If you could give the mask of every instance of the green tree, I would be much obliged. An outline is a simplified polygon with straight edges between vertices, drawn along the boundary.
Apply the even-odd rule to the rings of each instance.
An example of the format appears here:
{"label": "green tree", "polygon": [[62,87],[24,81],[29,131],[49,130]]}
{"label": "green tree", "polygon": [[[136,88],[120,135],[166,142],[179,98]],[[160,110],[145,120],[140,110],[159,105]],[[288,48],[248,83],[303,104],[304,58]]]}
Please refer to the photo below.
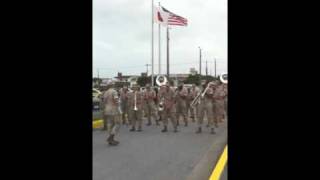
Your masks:
{"label": "green tree", "polygon": [[186,84],[194,84],[199,85],[199,84],[201,77],[199,74],[193,75],[190,74],[186,80],[183,82]]}
{"label": "green tree", "polygon": [[215,80],[216,78],[212,76],[208,75],[209,76],[202,76],[198,74],[194,75],[192,75],[190,74],[186,80],[183,82],[186,84],[194,84],[199,85],[200,81],[202,80],[206,80],[210,82],[211,81]]}
{"label": "green tree", "polygon": [[151,83],[151,77],[149,76],[140,76],[137,81],[137,84],[142,87],[143,87],[148,83],[152,84]]}

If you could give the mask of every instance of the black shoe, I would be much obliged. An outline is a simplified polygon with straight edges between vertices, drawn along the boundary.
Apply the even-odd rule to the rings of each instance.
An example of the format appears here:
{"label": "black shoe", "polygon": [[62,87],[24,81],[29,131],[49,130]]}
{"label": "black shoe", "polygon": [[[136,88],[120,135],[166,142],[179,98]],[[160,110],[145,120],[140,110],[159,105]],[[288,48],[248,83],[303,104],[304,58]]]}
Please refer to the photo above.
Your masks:
{"label": "black shoe", "polygon": [[209,127],[209,124],[207,124],[206,127]]}
{"label": "black shoe", "polygon": [[133,127],[129,130],[131,131],[135,131],[135,128]]}
{"label": "black shoe", "polygon": [[196,132],[198,134],[202,132],[202,128],[200,126]]}
{"label": "black shoe", "polygon": [[160,125],[158,121],[156,121],[156,126],[159,126]]}
{"label": "black shoe", "polygon": [[119,143],[119,141],[113,140],[113,142],[111,142],[115,145],[118,145]]}
{"label": "black shoe", "polygon": [[189,126],[188,125],[188,123],[185,123],[185,127]]}
{"label": "black shoe", "polygon": [[114,135],[109,135],[109,136],[106,141],[109,142],[109,143],[113,141],[113,139]]}
{"label": "black shoe", "polygon": [[173,132],[175,133],[178,132],[177,128],[175,128]]}
{"label": "black shoe", "polygon": [[167,127],[165,126],[163,130],[160,132],[167,132]]}
{"label": "black shoe", "polygon": [[108,145],[115,146],[119,144],[120,143],[116,141],[112,141],[108,143],[110,144]]}
{"label": "black shoe", "polygon": [[140,132],[142,131],[142,128],[140,126],[137,131]]}

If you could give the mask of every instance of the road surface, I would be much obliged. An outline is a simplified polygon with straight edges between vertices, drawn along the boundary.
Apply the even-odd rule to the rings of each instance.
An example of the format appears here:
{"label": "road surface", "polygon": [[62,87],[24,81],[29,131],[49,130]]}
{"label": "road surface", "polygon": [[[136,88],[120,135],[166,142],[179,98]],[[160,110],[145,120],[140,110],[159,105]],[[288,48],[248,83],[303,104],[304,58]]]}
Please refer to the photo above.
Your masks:
{"label": "road surface", "polygon": [[[161,133],[162,126],[143,126],[143,132],[129,132],[129,127],[122,125],[119,134],[116,138],[121,143],[117,146],[109,146],[105,140],[107,135],[105,131],[97,130],[93,130],[93,180],[122,180],[126,179],[135,180],[185,180],[194,168],[203,158],[210,148],[214,147],[223,149],[227,143],[227,122],[223,122],[217,130],[215,136],[209,133],[210,129],[203,127],[203,134],[195,134],[196,128],[196,123],[190,123],[189,127],[179,126],[179,133],[174,133],[170,123],[169,128],[167,133]],[[216,152],[211,156],[219,157],[221,152]],[[225,178],[225,175],[220,176]]]}

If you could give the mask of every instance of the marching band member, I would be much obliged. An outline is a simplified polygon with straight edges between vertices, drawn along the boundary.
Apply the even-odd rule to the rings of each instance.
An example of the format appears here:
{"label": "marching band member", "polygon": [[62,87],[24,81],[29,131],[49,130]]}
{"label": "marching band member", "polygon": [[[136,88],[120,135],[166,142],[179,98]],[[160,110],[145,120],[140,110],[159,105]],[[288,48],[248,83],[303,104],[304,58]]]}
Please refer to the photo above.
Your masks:
{"label": "marching band member", "polygon": [[114,83],[110,81],[107,85],[106,89],[107,89],[102,96],[103,96],[103,102],[104,106],[103,113],[104,122],[106,123],[108,128],[109,136],[106,141],[111,145],[118,145],[119,143],[118,141],[114,140],[114,136],[118,133],[120,127],[121,119],[121,115],[119,109],[119,97],[117,92],[114,88]]}

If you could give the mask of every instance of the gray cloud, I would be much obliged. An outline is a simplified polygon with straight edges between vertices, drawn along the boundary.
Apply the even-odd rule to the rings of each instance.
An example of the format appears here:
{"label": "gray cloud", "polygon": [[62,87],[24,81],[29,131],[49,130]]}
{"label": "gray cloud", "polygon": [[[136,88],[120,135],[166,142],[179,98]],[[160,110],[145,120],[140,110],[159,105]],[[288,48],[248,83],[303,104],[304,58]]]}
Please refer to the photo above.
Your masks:
{"label": "gray cloud", "polygon": [[[96,69],[100,67],[100,76],[105,77],[114,77],[119,70],[125,74],[139,74],[146,71],[146,64],[151,62],[151,0],[93,0],[93,75],[96,76]],[[162,0],[161,5],[173,12],[188,19],[189,25],[186,27],[173,27],[170,31],[170,59],[171,65],[170,72],[175,73],[187,73],[192,66],[198,69],[199,51],[197,46],[201,46],[203,50],[203,62],[208,59],[209,63],[209,67],[213,68],[213,62],[215,56],[217,59],[217,69],[218,73],[227,70],[227,0]],[[166,53],[165,28],[161,29],[161,42],[162,72],[166,73]],[[158,65],[158,25],[155,23],[154,28],[154,45],[155,51],[154,62]],[[158,73],[158,66],[154,66],[155,73]],[[203,74],[205,71],[205,63],[202,67]],[[156,6],[159,1],[154,1]]]}

